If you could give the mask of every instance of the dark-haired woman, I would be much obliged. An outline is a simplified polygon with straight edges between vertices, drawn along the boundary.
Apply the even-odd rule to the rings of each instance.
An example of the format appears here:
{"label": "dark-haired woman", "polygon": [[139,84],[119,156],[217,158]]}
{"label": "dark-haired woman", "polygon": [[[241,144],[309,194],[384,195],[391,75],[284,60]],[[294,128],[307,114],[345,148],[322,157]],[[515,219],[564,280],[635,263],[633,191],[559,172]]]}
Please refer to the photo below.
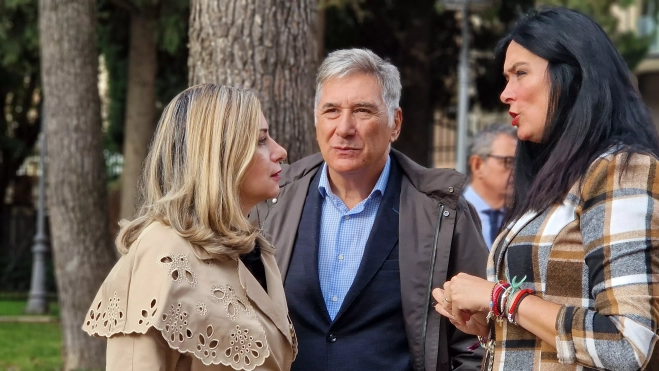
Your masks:
{"label": "dark-haired woman", "polygon": [[500,98],[508,106],[519,138],[514,176],[514,196],[505,227],[493,245],[488,263],[488,281],[461,273],[432,292],[438,303],[434,308],[463,331],[480,336],[481,346],[486,347],[485,368],[499,370],[659,369],[659,139],[647,109],[630,80],[630,71],[602,29],[589,18],[575,11],[561,8],[537,11],[523,19],[498,45],[497,56],[508,83]]}

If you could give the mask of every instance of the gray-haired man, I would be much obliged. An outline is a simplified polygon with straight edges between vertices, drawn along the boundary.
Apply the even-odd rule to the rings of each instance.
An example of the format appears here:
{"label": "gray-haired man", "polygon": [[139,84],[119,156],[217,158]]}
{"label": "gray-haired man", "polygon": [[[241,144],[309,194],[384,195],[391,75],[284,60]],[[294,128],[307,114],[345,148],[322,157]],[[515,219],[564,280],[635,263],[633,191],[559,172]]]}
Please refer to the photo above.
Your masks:
{"label": "gray-haired man", "polygon": [[282,171],[279,197],[258,206],[253,214],[277,249],[277,259],[284,278],[289,311],[299,340],[299,352],[292,370],[421,370],[480,369],[481,354],[467,350],[477,339],[459,332],[432,309],[431,290],[459,272],[484,276],[487,250],[481,236],[478,216],[461,195],[466,176],[453,171],[423,168],[389,146],[399,137],[403,118],[399,104],[401,85],[398,69],[367,49],[333,51],[323,62],[318,72],[315,105],[316,135],[321,152],[298,161]]}
{"label": "gray-haired man", "polygon": [[509,124],[501,123],[495,123],[487,126],[474,135],[470,148],[470,183],[463,192],[464,196],[474,207],[478,213],[482,223],[482,233],[489,250],[492,245],[501,226],[505,212],[505,202],[511,192],[512,185],[510,181],[512,171],[514,164],[517,141],[516,129]]}

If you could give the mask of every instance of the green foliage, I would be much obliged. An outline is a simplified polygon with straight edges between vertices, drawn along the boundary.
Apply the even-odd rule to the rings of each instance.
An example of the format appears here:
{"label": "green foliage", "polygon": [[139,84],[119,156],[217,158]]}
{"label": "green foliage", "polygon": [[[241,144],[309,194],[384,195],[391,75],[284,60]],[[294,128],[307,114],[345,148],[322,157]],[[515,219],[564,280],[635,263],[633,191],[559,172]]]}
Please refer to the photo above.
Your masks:
{"label": "green foliage", "polygon": [[56,371],[61,370],[62,365],[61,354],[61,332],[59,323],[0,323],[0,370],[31,371]]}
{"label": "green foliage", "polygon": [[21,71],[30,72],[40,67],[32,63],[34,61],[39,49],[37,11],[38,3],[32,0],[0,0],[2,4],[2,12],[0,12],[0,65],[5,68],[17,72]]}
{"label": "green foliage", "polygon": [[[175,56],[178,52],[184,52],[188,36],[188,24],[189,0],[170,0],[168,1],[163,1],[160,8],[157,38],[159,49],[165,52],[171,56]],[[187,53],[185,53],[187,60]]]}
{"label": "green foliage", "polygon": [[614,43],[619,52],[622,56],[630,70],[634,70],[647,54],[652,40],[651,36],[647,36],[641,37],[632,32],[626,32],[622,33],[618,33],[612,37]]}
{"label": "green foliage", "polygon": [[0,199],[4,200],[5,190],[10,181],[15,177],[16,170],[27,156],[31,154],[39,131],[38,112],[38,100],[34,98],[39,95],[39,72],[38,2],[31,0],[0,0],[0,141]]}
{"label": "green foliage", "polygon": [[582,0],[543,0],[539,4],[553,6],[563,6],[577,10],[592,17],[607,33],[626,62],[630,70],[634,69],[646,55],[651,42],[651,38],[639,36],[632,32],[622,32],[618,30],[618,19],[613,15],[611,10],[613,5],[616,5],[623,9],[637,2],[633,0],[602,0],[598,1]]}
{"label": "green foliage", "polygon": [[[21,240],[22,242],[20,246],[14,246],[13,252],[12,256],[0,260],[0,290],[7,292],[28,292],[30,287],[32,269],[33,255],[30,248],[32,244],[31,238]],[[54,262],[50,254],[46,260],[46,292],[53,293],[57,292],[56,281],[54,271]],[[4,299],[0,295],[0,302]],[[2,313],[2,308],[0,308],[0,316]]]}
{"label": "green foliage", "polygon": [[108,92],[107,125],[105,133],[105,148],[114,153],[121,153],[123,142],[123,125],[125,113],[126,87],[128,75],[128,50],[129,34],[130,14],[125,10],[114,6],[110,0],[101,0],[99,4],[98,19],[98,43],[108,74]]}
{"label": "green foliage", "polygon": [[[613,15],[611,9],[614,4],[623,8],[636,3],[634,0],[547,0],[543,1],[525,0],[494,1],[496,5],[478,12],[479,21],[471,24],[472,36],[470,40],[472,51],[472,63],[477,94],[476,99],[485,110],[500,108],[498,94],[492,94],[493,91],[500,91],[502,87],[501,73],[495,71],[492,52],[497,42],[518,18],[536,6],[564,6],[578,10],[594,18],[609,35],[632,71],[646,55],[651,38],[639,36],[633,32],[619,32],[617,19]],[[365,0],[323,0],[321,5],[326,7],[327,24],[326,28],[325,45],[328,50],[355,46],[368,47],[382,54],[394,54],[397,47],[395,38],[406,31],[405,24],[400,18],[410,8],[420,6],[409,2],[399,1],[376,2]],[[442,108],[456,104],[457,65],[460,47],[460,25],[456,23],[453,11],[444,9],[438,0],[433,6],[437,16],[434,22],[439,24],[434,35],[434,54],[426,56],[434,61],[432,75],[428,80],[433,86],[432,91],[437,92],[436,107]],[[403,72],[405,65],[398,64]],[[378,24],[386,25],[380,29]]]}
{"label": "green foliage", "polygon": [[[117,6],[110,0],[99,0],[99,47],[105,61],[109,76],[108,96],[109,102],[105,143],[106,149],[113,153],[122,153],[128,77],[129,27],[131,12]],[[128,2],[133,6],[133,12],[140,12],[147,6],[155,6],[158,17],[156,36],[158,45],[158,68],[156,84],[157,107],[162,108],[179,92],[187,86],[187,49],[189,0],[132,0]]]}

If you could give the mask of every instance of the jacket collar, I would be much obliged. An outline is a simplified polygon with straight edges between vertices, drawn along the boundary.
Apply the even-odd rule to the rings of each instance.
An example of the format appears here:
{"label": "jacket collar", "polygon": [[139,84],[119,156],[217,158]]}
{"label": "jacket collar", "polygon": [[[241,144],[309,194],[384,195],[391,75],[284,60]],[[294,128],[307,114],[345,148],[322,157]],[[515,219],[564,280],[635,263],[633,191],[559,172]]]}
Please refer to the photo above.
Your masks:
{"label": "jacket collar", "polygon": [[[271,283],[281,282],[281,276],[274,257],[275,249],[268,241],[261,236],[257,236],[257,240],[262,252],[261,258],[264,266],[268,291],[266,292],[258,281],[249,271],[240,259],[236,259],[238,274],[241,284],[244,289],[246,294],[251,302],[258,307],[263,314],[270,319],[291,344],[296,348],[294,331],[288,319],[287,312],[285,294],[281,285]],[[203,261],[210,261],[215,258],[200,246],[190,244],[195,255],[199,259]]]}
{"label": "jacket collar", "polygon": [[[451,169],[426,168],[418,164],[397,150],[391,149],[391,157],[398,163],[403,173],[409,180],[415,189],[431,198],[435,199],[441,203],[453,209],[457,207],[458,200],[467,181],[467,177],[463,174]],[[312,172],[318,171],[324,162],[321,153],[316,153],[300,160],[288,166],[284,165],[280,182],[280,187],[284,187]]]}

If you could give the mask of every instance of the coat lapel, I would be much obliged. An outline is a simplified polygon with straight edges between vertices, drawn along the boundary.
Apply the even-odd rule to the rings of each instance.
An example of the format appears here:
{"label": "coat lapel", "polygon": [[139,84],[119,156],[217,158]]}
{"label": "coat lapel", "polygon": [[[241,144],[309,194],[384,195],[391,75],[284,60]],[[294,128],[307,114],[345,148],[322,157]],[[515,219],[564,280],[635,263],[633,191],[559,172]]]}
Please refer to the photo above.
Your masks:
{"label": "coat lapel", "polygon": [[498,275],[506,251],[512,241],[522,229],[537,217],[540,213],[536,211],[529,211],[510,223],[506,228],[495,240],[493,244],[496,248],[494,252],[495,265],[494,270],[495,279],[501,279]]}
{"label": "coat lapel", "polygon": [[[305,204],[306,197],[300,197],[300,195],[307,195],[310,188],[315,188],[310,183],[315,180],[315,176],[319,172],[315,170],[306,174],[303,178],[280,189],[280,193],[276,199],[257,205],[258,219],[262,221],[261,229],[265,231],[278,231],[273,235],[265,235],[266,239],[271,242],[276,251],[275,257],[279,267],[283,279],[285,280],[296,240],[298,228],[287,228],[281,226],[298,226],[304,222],[300,220]],[[282,211],[275,212],[276,208],[285,207],[287,211],[281,212]],[[281,203],[273,201],[279,199],[286,199],[290,201]],[[316,182],[316,194],[318,194]]]}
{"label": "coat lapel", "polygon": [[242,261],[238,260],[238,270],[240,281],[250,301],[256,305],[262,313],[270,319],[287,339],[292,345],[292,328],[289,323],[287,315],[288,311],[286,305],[285,295],[281,283],[281,277],[274,256],[274,250],[268,243],[263,240],[259,240],[262,252],[261,257],[265,270],[268,292],[265,291],[261,285],[249,271]]}
{"label": "coat lapel", "polygon": [[320,237],[320,229],[323,199],[318,190],[321,172],[319,170],[315,175],[309,186],[304,204],[304,210],[300,213],[306,216],[299,223],[297,230],[306,231],[305,233],[298,233],[295,243],[299,248],[306,247],[306,251],[301,252],[304,264],[303,268],[309,281],[309,286],[313,294],[313,301],[328,322],[331,322],[322,293],[319,276],[318,265],[318,253]]}
{"label": "coat lapel", "polygon": [[341,316],[378,272],[387,258],[398,243],[399,233],[399,213],[401,182],[401,173],[396,161],[392,161],[389,179],[385,193],[378,210],[375,221],[371,230],[358,271],[337,315],[335,321]]}

